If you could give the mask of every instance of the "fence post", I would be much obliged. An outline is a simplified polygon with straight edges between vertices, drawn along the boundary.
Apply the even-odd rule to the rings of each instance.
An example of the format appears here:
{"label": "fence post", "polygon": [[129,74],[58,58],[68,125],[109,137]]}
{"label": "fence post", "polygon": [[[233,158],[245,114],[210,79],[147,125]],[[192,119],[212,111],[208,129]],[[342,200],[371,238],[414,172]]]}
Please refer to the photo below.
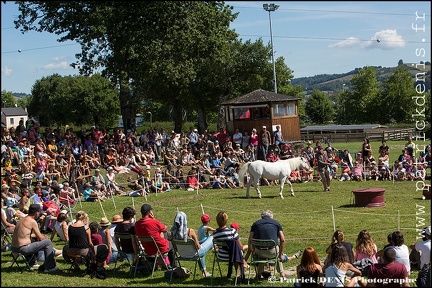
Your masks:
{"label": "fence post", "polygon": [[333,228],[335,229],[332,231],[336,231],[335,221],[334,212],[333,206],[331,206],[332,214]]}

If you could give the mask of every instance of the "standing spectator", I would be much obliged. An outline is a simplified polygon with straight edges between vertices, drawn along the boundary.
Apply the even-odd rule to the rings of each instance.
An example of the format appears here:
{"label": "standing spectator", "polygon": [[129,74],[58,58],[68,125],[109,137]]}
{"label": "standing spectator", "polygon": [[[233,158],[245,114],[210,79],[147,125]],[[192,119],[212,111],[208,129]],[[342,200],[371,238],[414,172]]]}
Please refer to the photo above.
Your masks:
{"label": "standing spectator", "polygon": [[317,160],[317,169],[319,173],[321,180],[322,184],[323,182],[324,191],[330,191],[330,180],[331,182],[330,173],[330,167],[329,169],[330,164],[327,160],[324,151],[323,147],[320,145],[318,145],[317,148],[316,156]]}
{"label": "standing spectator", "polygon": [[259,140],[260,144],[260,148],[262,159],[262,160],[266,161],[266,157],[268,154],[269,146],[272,145],[272,138],[270,132],[268,131],[267,130],[266,126],[262,126],[262,130],[260,134]]}
{"label": "standing spectator", "polygon": [[[167,226],[156,219],[152,209],[151,205],[146,203],[142,205],[141,210],[142,218],[137,221],[134,226],[131,230],[131,234],[134,234],[140,237],[152,236],[155,240],[156,244],[158,247],[161,253],[165,256],[164,260],[167,265],[171,264],[171,268],[176,266],[174,259],[174,251],[170,245],[167,235],[168,230]],[[152,242],[144,242],[142,244],[147,254],[151,255],[155,255],[157,251]],[[168,256],[168,259],[165,257]]]}
{"label": "standing spectator", "polygon": [[369,138],[365,137],[363,142],[362,145],[362,157],[363,161],[365,160],[367,156],[369,151],[373,152],[372,151],[372,149]]}
{"label": "standing spectator", "polygon": [[[12,253],[20,253],[26,256],[37,254],[38,251],[43,250],[45,258],[44,267],[44,273],[51,273],[60,270],[56,267],[55,254],[56,254],[50,239],[41,234],[36,219],[39,219],[41,206],[38,204],[32,204],[29,208],[27,216],[19,221],[16,226],[12,238]],[[38,268],[36,256],[30,264],[30,266],[34,268]],[[38,241],[32,242],[32,234],[34,234]]]}
{"label": "standing spectator", "polygon": [[283,145],[287,143],[285,142],[281,131],[280,130],[280,125],[277,125],[276,127],[276,131],[273,132],[273,142],[280,150],[282,146]]}
{"label": "standing spectator", "polygon": [[367,287],[410,287],[410,283],[403,280],[408,280],[409,273],[407,272],[406,268],[403,264],[395,262],[396,258],[396,250],[389,248],[385,250],[383,256],[384,263],[376,263],[371,266],[368,273],[368,280]]}
{"label": "standing spectator", "polygon": [[242,143],[241,147],[243,150],[247,150],[246,149],[250,144],[250,140],[251,138],[247,130],[246,129],[242,135],[242,140],[241,144]]}
{"label": "standing spectator", "polygon": [[409,154],[411,157],[412,158],[414,154],[416,144],[415,146],[415,143],[413,141],[412,137],[410,137],[412,136],[408,137],[408,142],[404,145],[405,149],[407,149],[408,156]]}
{"label": "standing spectator", "polygon": [[243,139],[243,135],[242,134],[238,128],[236,128],[234,133],[233,136],[232,143],[233,141],[234,145],[239,144],[240,148],[241,147]]}
{"label": "standing spectator", "polygon": [[253,149],[253,153],[254,157],[253,157],[252,161],[258,160],[258,153],[259,139],[259,135],[257,134],[257,130],[254,128],[253,128],[251,133],[250,140],[250,145],[251,145]]}
{"label": "standing spectator", "polygon": [[[266,259],[273,258],[277,255],[279,260],[276,264],[276,268],[282,278],[284,278],[285,274],[282,263],[284,259],[283,254],[284,249],[285,245],[285,239],[282,227],[278,221],[273,219],[273,212],[269,210],[264,210],[261,214],[261,219],[256,221],[252,224],[248,241],[248,251],[245,257],[246,261],[252,252],[258,257]],[[252,239],[273,239],[277,245],[276,248],[269,250],[261,250],[252,246]],[[257,274],[259,278],[264,271],[264,264],[259,264]]]}
{"label": "standing spectator", "polygon": [[220,128],[220,131],[221,132],[217,133],[216,137],[221,147],[223,147],[228,139],[229,139],[229,136],[227,132],[224,128]]}
{"label": "standing spectator", "polygon": [[380,142],[382,142],[382,144],[379,148],[379,149],[378,153],[381,154],[381,151],[386,151],[388,155],[389,151],[389,146],[387,144],[385,139],[384,139]]}

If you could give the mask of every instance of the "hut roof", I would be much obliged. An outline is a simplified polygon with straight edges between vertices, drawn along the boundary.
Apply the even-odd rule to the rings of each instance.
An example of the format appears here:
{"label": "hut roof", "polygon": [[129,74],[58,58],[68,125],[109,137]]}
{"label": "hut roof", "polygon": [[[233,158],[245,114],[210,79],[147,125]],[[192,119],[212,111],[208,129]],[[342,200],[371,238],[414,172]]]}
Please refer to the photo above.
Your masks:
{"label": "hut roof", "polygon": [[278,102],[295,101],[300,99],[295,97],[269,91],[263,90],[264,89],[259,89],[239,97],[225,101],[220,105],[231,105],[235,106],[238,105],[242,105],[256,103],[263,103]]}

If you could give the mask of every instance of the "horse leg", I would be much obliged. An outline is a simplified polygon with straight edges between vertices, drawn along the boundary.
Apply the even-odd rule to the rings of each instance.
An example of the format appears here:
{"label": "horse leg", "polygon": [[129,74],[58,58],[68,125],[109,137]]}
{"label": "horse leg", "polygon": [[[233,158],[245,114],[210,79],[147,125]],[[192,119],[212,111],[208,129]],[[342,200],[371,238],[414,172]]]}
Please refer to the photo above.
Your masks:
{"label": "horse leg", "polygon": [[281,199],[284,199],[283,194],[284,185],[286,178],[285,176],[284,178],[283,178],[279,180],[280,184],[280,192],[279,194]]}
{"label": "horse leg", "polygon": [[252,176],[250,176],[250,178],[247,184],[246,197],[248,198],[250,197],[249,190],[252,182],[251,179],[252,181]]}
{"label": "horse leg", "polygon": [[289,195],[294,196],[295,196],[294,193],[292,186],[292,184],[288,179],[288,183],[290,186],[290,188],[291,194]]}
{"label": "horse leg", "polygon": [[259,198],[261,199],[261,193],[259,188],[259,184],[258,184],[260,180],[260,177],[254,177],[253,179],[253,183],[254,187],[257,192]]}

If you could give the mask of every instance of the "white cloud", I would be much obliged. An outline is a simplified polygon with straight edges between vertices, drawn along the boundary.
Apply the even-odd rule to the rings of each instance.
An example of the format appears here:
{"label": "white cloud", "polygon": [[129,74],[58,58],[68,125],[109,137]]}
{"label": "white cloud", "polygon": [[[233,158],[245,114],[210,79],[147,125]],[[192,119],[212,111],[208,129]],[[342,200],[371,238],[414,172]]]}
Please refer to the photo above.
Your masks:
{"label": "white cloud", "polygon": [[63,61],[68,59],[68,57],[66,56],[55,56],[57,57],[53,57],[52,60],[56,62],[58,62]]}
{"label": "white cloud", "polygon": [[329,45],[329,48],[345,48],[355,46],[359,43],[360,43],[360,40],[358,38],[354,37],[350,37],[346,39],[341,41],[334,44]]}
{"label": "white cloud", "polygon": [[67,62],[68,61],[61,61],[63,62],[54,63],[50,63],[46,65],[45,64],[42,68],[46,70],[57,69],[66,69],[70,68],[70,67]]}
{"label": "white cloud", "polygon": [[7,66],[6,66],[2,68],[1,67],[1,71],[4,76],[6,76],[6,77],[11,75],[13,71],[13,69],[12,69]]}
{"label": "white cloud", "polygon": [[362,46],[365,48],[369,48],[371,49],[376,48],[380,49],[387,50],[398,48],[402,48],[404,47],[406,42],[405,41],[402,37],[402,36],[397,33],[396,29],[386,29],[375,33],[374,36],[372,36],[370,41],[365,42]]}
{"label": "white cloud", "polygon": [[346,39],[330,45],[327,47],[332,48],[342,48],[357,47],[369,49],[377,48],[380,49],[387,50],[399,48],[403,48],[406,43],[402,36],[397,33],[396,29],[386,29],[375,33],[370,39],[365,41],[355,37],[350,37]]}

